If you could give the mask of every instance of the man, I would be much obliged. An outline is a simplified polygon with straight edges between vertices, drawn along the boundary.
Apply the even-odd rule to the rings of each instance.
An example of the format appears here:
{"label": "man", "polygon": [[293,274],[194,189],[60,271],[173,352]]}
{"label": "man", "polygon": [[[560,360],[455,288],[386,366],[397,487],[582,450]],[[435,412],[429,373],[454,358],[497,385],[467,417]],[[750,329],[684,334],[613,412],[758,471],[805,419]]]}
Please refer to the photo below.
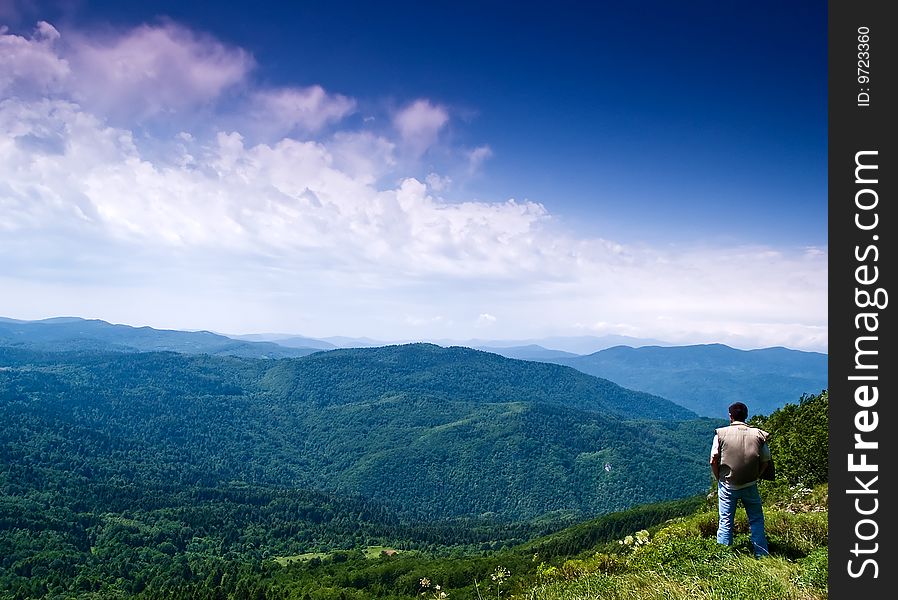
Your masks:
{"label": "man", "polygon": [[717,429],[712,444],[710,462],[712,472],[718,481],[719,519],[717,543],[730,545],[732,541],[734,519],[737,503],[741,499],[747,513],[755,557],[769,556],[764,527],[764,517],[761,499],[756,482],[769,464],[771,457],[767,442],[768,432],[746,425],[748,410],[745,404],[736,401],[729,408],[730,426]]}

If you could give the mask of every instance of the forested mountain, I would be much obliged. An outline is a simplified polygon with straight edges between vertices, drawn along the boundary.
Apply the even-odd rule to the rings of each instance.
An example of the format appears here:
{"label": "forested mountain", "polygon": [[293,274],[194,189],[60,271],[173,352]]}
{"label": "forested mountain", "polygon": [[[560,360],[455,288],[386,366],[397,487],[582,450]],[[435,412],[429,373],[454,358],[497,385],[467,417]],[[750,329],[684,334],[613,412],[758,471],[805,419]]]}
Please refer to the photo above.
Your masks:
{"label": "forested mountain", "polygon": [[[503,523],[487,519],[410,523],[379,502],[344,494],[332,494],[233,481],[209,487],[178,481],[176,468],[157,479],[123,468],[110,476],[109,466],[144,458],[141,469],[157,461],[138,450],[97,435],[77,439],[59,412],[55,417],[21,410],[27,395],[51,397],[62,388],[27,384],[28,376],[94,365],[99,356],[28,356],[18,352],[0,354],[4,382],[2,404],[21,405],[3,414],[0,479],[0,598],[146,598],[350,600],[440,597],[431,593],[437,585],[451,597],[521,597],[551,600],[603,596],[626,598],[690,597],[751,599],[756,597],[821,599],[826,597],[827,539],[826,484],[811,489],[788,482],[819,483],[819,475],[806,480],[806,467],[826,446],[827,395],[802,398],[800,406],[788,406],[763,421],[784,443],[777,448],[783,482],[761,482],[772,559],[757,561],[752,556],[744,515],[737,517],[737,533],[733,549],[716,544],[716,501],[701,496],[645,506],[589,520],[563,530],[534,523]],[[185,379],[206,379],[207,402],[218,396],[207,369],[223,359],[186,358]],[[220,383],[226,388],[253,376],[253,361],[227,359],[234,368]],[[176,355],[129,355],[146,359]],[[90,451],[105,446],[104,452],[88,457]],[[810,440],[813,444],[795,445],[791,440]]]}
{"label": "forested mountain", "polygon": [[[140,486],[164,480],[174,485],[214,486],[230,481],[358,494],[385,504],[398,513],[428,519],[491,513],[508,519],[525,519],[553,511],[601,512],[644,501],[676,497],[701,489],[706,482],[704,450],[712,424],[692,421],[630,422],[622,417],[681,419],[692,415],[670,402],[555,365],[517,361],[467,349],[414,345],[368,349],[338,350],[302,358],[271,361],[164,353],[46,353],[0,348],[0,417],[7,426],[3,448],[5,461],[62,471],[85,469],[94,477]],[[664,487],[651,484],[658,471],[666,472]]]}
{"label": "forested mountain", "polygon": [[[704,493],[708,485],[707,455],[710,433],[721,422],[698,418],[672,403],[559,365],[515,360],[466,348],[414,345],[326,351],[295,359],[270,360],[164,352],[42,351],[0,346],[0,568],[0,598],[66,597],[405,598],[420,596],[420,579],[428,576],[461,594],[503,564],[513,570],[516,589],[539,584],[560,585],[607,563],[635,573],[656,563],[639,564],[625,552],[599,563],[571,559],[579,553],[612,552],[621,536],[695,510],[699,499],[639,508],[535,539],[568,522],[644,503]],[[772,414],[764,423],[777,434],[783,476],[808,470],[781,453],[816,456],[820,450],[796,446],[790,427],[818,426],[813,413],[825,412],[826,395]],[[810,556],[811,549],[787,546],[793,524],[771,513],[772,548],[792,557]],[[699,532],[682,538],[715,559],[709,514],[689,517]],[[372,546],[398,549],[398,558],[367,559],[361,549]],[[799,520],[794,527],[813,527],[815,545],[826,516]],[[608,585],[631,585],[626,576]],[[788,419],[796,409],[808,418]],[[667,578],[687,576],[668,569]]]}
{"label": "forested mountain", "polygon": [[401,393],[422,397],[435,396],[446,401],[471,401],[484,404],[516,402],[553,404],[632,419],[666,419],[684,420],[694,418],[694,413],[663,398],[626,389],[610,381],[583,374],[574,369],[548,363],[513,360],[490,353],[463,347],[445,348],[431,344],[406,344],[408,345],[336,350],[307,357],[301,360],[283,361],[268,366],[264,384],[285,393],[299,391],[315,402],[344,404],[389,397]]}
{"label": "forested mountain", "polygon": [[752,414],[767,414],[806,393],[817,394],[827,387],[827,355],[814,352],[805,352],[778,347],[743,351],[719,344],[667,347],[654,346],[635,348],[620,346],[603,350],[587,356],[543,359],[549,362],[567,365],[589,374],[608,379],[625,387],[658,395],[671,400],[701,415],[718,418],[725,417],[728,405],[736,401],[746,402]]}
{"label": "forested mountain", "polygon": [[[486,345],[478,349],[511,358],[570,366],[584,373],[612,381],[620,386],[665,398],[700,415],[719,418],[733,401],[743,400],[754,414],[767,414],[805,393],[817,393],[827,386],[827,355],[779,348],[742,351],[724,345],[613,347],[583,356],[534,344],[514,346]],[[130,352],[172,351],[181,353],[258,358],[278,358],[303,357],[319,351],[348,346],[369,347],[379,344],[373,340],[340,338],[316,339],[275,334],[258,334],[229,337],[205,331],[193,332],[114,325],[103,321],[64,317],[35,321],[23,321],[0,318],[0,345],[46,351],[74,350]],[[581,338],[556,338],[557,343],[588,345],[607,339],[585,336]],[[665,418],[675,416],[671,412],[646,413],[629,406],[627,415]]]}
{"label": "forested mountain", "polygon": [[171,330],[160,330],[148,327],[135,327],[111,324],[101,320],[89,320],[72,317],[65,317],[34,321],[23,321],[8,319],[0,319],[0,345],[47,351],[74,350],[102,350],[128,352],[171,351],[184,353],[238,356],[257,358],[276,358],[305,356],[319,350],[312,347],[288,347],[270,342],[241,341],[206,331],[194,332]]}

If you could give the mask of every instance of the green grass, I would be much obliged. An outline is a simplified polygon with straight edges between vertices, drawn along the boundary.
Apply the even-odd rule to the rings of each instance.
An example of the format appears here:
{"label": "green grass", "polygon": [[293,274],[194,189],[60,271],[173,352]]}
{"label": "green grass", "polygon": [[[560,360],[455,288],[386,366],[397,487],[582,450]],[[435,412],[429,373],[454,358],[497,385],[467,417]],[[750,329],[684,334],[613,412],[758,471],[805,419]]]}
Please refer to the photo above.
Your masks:
{"label": "green grass", "polygon": [[[434,555],[416,550],[388,557],[383,555],[384,546],[282,557],[278,561],[283,568],[270,571],[270,583],[291,598],[366,600],[381,598],[393,600],[436,597],[435,592],[448,594],[448,600],[607,600],[759,600],[823,600],[827,598],[827,490],[825,485],[812,489],[783,486],[762,490],[771,557],[754,559],[745,510],[736,511],[734,544],[729,547],[716,544],[717,515],[715,499],[695,498],[642,507],[605,516],[515,547],[493,552]],[[500,567],[509,573],[498,590],[493,575]],[[425,577],[434,585],[426,590],[419,583]]]}
{"label": "green grass", "polygon": [[704,568],[707,572],[699,576],[693,569],[683,570],[671,567],[628,572],[620,574],[593,573],[567,581],[560,581],[539,585],[516,597],[524,600],[593,600],[597,598],[604,600],[656,600],[687,599],[710,600],[756,600],[760,598],[780,600],[817,600],[826,597],[825,591],[802,585],[796,578],[800,572],[800,566],[781,558],[772,558],[760,560],[745,556],[733,557],[723,560],[713,560]]}
{"label": "green grass", "polygon": [[760,598],[780,600],[821,600],[827,598],[827,534],[826,485],[807,491],[801,491],[806,512],[793,512],[794,495],[779,489],[765,511],[766,528],[772,556],[758,560],[753,557],[744,510],[737,512],[734,546],[726,547],[716,543],[717,514],[706,509],[689,516],[674,519],[651,529],[648,543],[607,544],[587,558],[569,559],[558,565],[539,565],[535,584],[522,586],[514,598],[521,600],[659,600],[686,599],[713,600],[756,600]]}

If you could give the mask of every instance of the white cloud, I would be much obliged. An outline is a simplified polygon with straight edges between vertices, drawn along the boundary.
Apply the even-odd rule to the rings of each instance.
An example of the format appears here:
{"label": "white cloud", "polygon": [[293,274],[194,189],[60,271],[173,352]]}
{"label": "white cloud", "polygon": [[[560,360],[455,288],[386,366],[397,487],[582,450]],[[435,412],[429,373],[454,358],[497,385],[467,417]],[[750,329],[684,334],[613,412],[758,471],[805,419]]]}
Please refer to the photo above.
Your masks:
{"label": "white cloud", "polygon": [[316,132],[327,124],[339,121],[355,109],[355,101],[339,94],[329,95],[321,86],[316,85],[304,88],[284,88],[260,91],[252,97],[253,113],[257,121],[257,127],[268,129],[270,134],[287,135],[297,130],[303,133]]}
{"label": "white cloud", "polygon": [[[452,182],[434,172],[420,180],[395,158],[405,150],[419,155],[436,143],[449,118],[446,108],[418,99],[393,116],[398,139],[385,132],[340,129],[315,137],[354,110],[355,102],[317,87],[258,90],[246,78],[253,61],[248,54],[174,25],[144,26],[116,36],[88,40],[77,35],[67,51],[52,25],[42,24],[30,38],[0,33],[0,96],[0,279],[11,292],[0,296],[0,315],[25,317],[75,313],[127,322],[223,330],[288,330],[293,325],[312,335],[348,334],[396,339],[405,326],[463,339],[486,325],[496,337],[518,338],[595,329],[684,342],[721,341],[820,349],[826,346],[826,249],[710,246],[656,247],[582,236],[560,229],[544,205],[525,200],[448,202],[438,196]],[[208,125],[175,129],[149,148],[124,115],[141,118],[177,111],[200,111],[232,87],[248,86],[242,108],[229,122],[246,126],[209,131]],[[257,109],[268,101],[276,128],[262,144],[253,130]],[[464,166],[479,165],[492,154],[486,145],[469,152]],[[88,84],[108,88],[108,99],[84,93]],[[501,320],[481,308],[501,306]],[[188,68],[172,74],[169,67],[181,60]]]}
{"label": "white cloud", "polygon": [[372,184],[385,175],[396,165],[395,152],[395,145],[392,141],[369,132],[342,131],[337,133],[326,143],[332,157],[333,167],[366,184]]}
{"label": "white cloud", "polygon": [[73,34],[69,47],[68,58],[77,77],[73,77],[70,83],[75,99],[108,115],[143,118],[154,115],[175,112],[206,104],[216,99],[226,90],[243,81],[254,65],[253,57],[241,48],[229,47],[208,36],[203,36],[171,22],[160,25],[141,25],[121,35]]}
{"label": "white cloud", "polygon": [[0,95],[22,95],[43,94],[55,92],[69,76],[70,70],[68,62],[57,55],[55,45],[60,33],[50,24],[40,20],[30,38],[10,34],[6,27],[0,27]]}
{"label": "white cloud", "polygon": [[43,94],[74,101],[106,117],[123,118],[144,118],[161,114],[169,114],[208,104],[216,99],[226,90],[242,82],[254,65],[252,57],[242,49],[226,46],[210,37],[201,35],[173,23],[152,26],[143,25],[125,32],[106,34],[75,32],[64,36],[51,24],[40,21],[30,38],[10,34],[5,28],[0,29],[0,94],[26,96]]}
{"label": "white cloud", "polygon": [[467,153],[468,167],[469,174],[478,172],[485,161],[493,156],[493,152],[489,146],[486,145],[475,148]]}
{"label": "white cloud", "polygon": [[496,323],[497,319],[494,315],[487,313],[480,313],[476,321],[476,327],[482,328],[491,326]]}
{"label": "white cloud", "polygon": [[[194,162],[184,165],[173,150],[168,160],[144,157],[127,130],[110,127],[73,104],[60,101],[29,102],[7,99],[0,104],[0,226],[4,231],[3,255],[26,280],[63,271],[91,279],[100,248],[117,247],[113,255],[102,258],[106,273],[168,273],[172,281],[159,281],[157,294],[170,285],[171,296],[180,296],[172,269],[208,286],[230,286],[232,279],[254,289],[278,290],[289,297],[310,286],[326,301],[321,311],[347,310],[339,318],[359,328],[372,321],[366,311],[397,316],[395,327],[408,322],[413,294],[423,290],[448,322],[463,323],[468,304],[486,302],[506,307],[502,323],[484,311],[476,321],[510,337],[535,326],[548,331],[574,330],[577,322],[607,321],[630,327],[627,334],[696,341],[696,336],[720,340],[732,336],[818,348],[825,343],[826,252],[761,248],[651,248],[598,239],[583,239],[555,228],[546,208],[528,201],[446,203],[430,195],[426,184],[408,177],[393,187],[375,184],[384,164],[355,163],[372,146],[389,158],[389,143],[370,135],[338,136],[319,142],[284,139],[275,144],[247,145],[240,133],[219,133],[213,141],[176,136],[171,144],[191,144]],[[66,232],[67,243],[59,246],[55,232]],[[383,337],[386,331],[355,331]],[[41,266],[56,263],[51,273]]]}
{"label": "white cloud", "polygon": [[0,94],[41,94],[69,100],[119,124],[199,110],[212,106],[230,89],[245,106],[241,117],[223,116],[225,121],[234,121],[266,139],[279,139],[285,135],[315,133],[327,125],[341,120],[355,110],[356,101],[341,94],[330,94],[318,85],[247,90],[248,76],[255,64],[251,55],[243,49],[226,45],[207,35],[203,35],[171,22],[155,25],[142,25],[126,31],[99,33],[72,32],[63,37],[53,25],[40,21],[30,39],[0,30]]}
{"label": "white cloud", "polygon": [[393,123],[403,142],[417,155],[423,154],[437,141],[439,133],[449,121],[448,111],[442,106],[432,104],[428,99],[419,99],[406,106],[395,114],[393,118]]}
{"label": "white cloud", "polygon": [[452,183],[450,176],[440,176],[439,174],[431,172],[425,177],[425,181],[430,190],[437,192],[445,191],[449,189]]}
{"label": "white cloud", "polygon": [[[84,220],[100,234],[136,244],[260,251],[280,254],[286,259],[312,248],[342,256],[341,260],[379,261],[408,273],[454,273],[480,276],[536,268],[532,260],[517,260],[546,216],[544,207],[527,202],[445,204],[429,196],[425,185],[412,178],[403,179],[396,188],[378,189],[372,184],[390,156],[390,143],[366,134],[335,136],[329,143],[284,139],[275,144],[247,146],[239,132],[221,133],[204,145],[188,166],[176,159],[180,153],[171,151],[169,160],[153,160],[141,154],[128,130],[109,127],[73,104],[55,100],[30,104],[8,99],[0,107],[0,174],[7,185],[5,227],[10,230],[37,228],[52,221],[57,226],[83,227]],[[44,138],[51,132],[58,151],[48,152],[36,146],[22,153],[23,140]],[[370,149],[378,149],[383,155],[379,163]],[[190,142],[181,134],[171,144]]]}

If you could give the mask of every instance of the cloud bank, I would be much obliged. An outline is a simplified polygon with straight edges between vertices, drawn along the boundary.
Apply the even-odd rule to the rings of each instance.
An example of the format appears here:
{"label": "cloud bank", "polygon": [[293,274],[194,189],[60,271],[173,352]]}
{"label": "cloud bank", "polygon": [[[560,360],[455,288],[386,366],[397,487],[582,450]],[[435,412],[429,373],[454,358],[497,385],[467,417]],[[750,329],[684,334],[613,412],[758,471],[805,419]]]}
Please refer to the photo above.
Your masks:
{"label": "cloud bank", "polygon": [[[0,279],[5,291],[0,314],[20,318],[75,314],[138,324],[243,332],[279,330],[316,335],[349,334],[393,339],[410,337],[463,339],[488,328],[492,337],[521,338],[552,334],[619,333],[683,342],[722,341],[744,347],[780,345],[809,349],[826,348],[826,249],[794,248],[638,245],[615,239],[612,231],[586,238],[561,228],[546,205],[525,200],[450,200],[440,195],[451,188],[451,178],[420,162],[451,122],[451,111],[437,102],[419,97],[381,119],[352,120],[360,101],[316,85],[272,88],[254,82],[252,54],[170,22],[100,35],[62,31],[42,21],[29,36],[0,32]],[[460,172],[480,170],[493,151],[485,144],[473,149],[445,147]]]}

